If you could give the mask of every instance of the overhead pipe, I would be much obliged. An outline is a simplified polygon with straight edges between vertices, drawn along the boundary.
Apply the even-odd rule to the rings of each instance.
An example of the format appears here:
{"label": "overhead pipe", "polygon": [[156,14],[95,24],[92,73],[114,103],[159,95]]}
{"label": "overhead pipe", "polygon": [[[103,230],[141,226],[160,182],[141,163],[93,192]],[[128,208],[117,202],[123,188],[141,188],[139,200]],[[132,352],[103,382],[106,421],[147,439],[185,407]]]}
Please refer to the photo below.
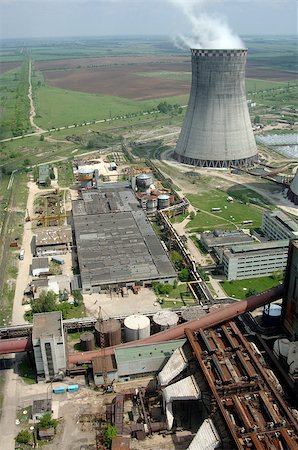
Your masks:
{"label": "overhead pipe", "polygon": [[159,343],[184,337],[185,327],[192,331],[198,331],[198,329],[204,329],[209,328],[230,320],[242,314],[253,310],[266,304],[282,298],[284,290],[284,286],[280,285],[256,295],[251,296],[244,300],[230,304],[210,313],[205,316],[188,322],[158,333],[144,339],[121,344],[114,346],[105,348],[104,351],[100,350],[81,353],[70,354],[68,358],[69,364],[77,364],[89,362],[94,358],[103,355],[112,355],[116,348],[130,347],[135,346],[149,344]]}

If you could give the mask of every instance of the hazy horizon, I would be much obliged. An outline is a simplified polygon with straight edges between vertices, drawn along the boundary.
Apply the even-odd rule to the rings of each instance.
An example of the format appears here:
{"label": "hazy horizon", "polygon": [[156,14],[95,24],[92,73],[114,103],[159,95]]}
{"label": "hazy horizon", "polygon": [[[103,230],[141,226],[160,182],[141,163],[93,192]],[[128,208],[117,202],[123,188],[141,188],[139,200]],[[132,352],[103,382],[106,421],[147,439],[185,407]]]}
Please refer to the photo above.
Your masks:
{"label": "hazy horizon", "polygon": [[[239,36],[276,35],[287,36],[296,35],[297,29],[297,5],[296,0],[212,0],[206,1],[200,0],[64,0],[0,0],[0,39],[22,39],[73,38],[104,37],[163,36],[175,39],[181,35],[191,36],[191,23],[184,11],[193,7],[199,15],[203,15],[217,24],[225,23],[232,33]],[[201,25],[206,23],[201,21]]]}

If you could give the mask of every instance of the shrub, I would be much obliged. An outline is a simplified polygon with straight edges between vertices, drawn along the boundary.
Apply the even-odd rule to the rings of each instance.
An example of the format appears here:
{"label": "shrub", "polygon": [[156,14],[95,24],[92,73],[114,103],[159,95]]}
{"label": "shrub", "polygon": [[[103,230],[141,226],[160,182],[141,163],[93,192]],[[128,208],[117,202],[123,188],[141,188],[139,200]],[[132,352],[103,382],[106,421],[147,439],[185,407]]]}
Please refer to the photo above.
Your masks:
{"label": "shrub", "polygon": [[22,444],[29,444],[31,441],[31,437],[32,437],[31,433],[27,430],[23,430],[19,432],[15,439],[17,443]]}

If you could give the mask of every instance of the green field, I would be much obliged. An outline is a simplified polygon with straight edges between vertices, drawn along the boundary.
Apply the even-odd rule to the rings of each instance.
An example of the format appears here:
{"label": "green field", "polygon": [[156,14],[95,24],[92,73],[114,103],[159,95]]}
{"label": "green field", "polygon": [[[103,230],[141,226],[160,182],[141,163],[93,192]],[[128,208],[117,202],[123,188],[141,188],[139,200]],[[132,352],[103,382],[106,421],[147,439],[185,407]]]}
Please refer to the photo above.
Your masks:
{"label": "green field", "polygon": [[21,134],[29,129],[29,101],[27,96],[28,94],[28,60],[24,60],[20,66],[12,70],[6,72],[0,75],[0,88],[1,110],[0,139],[12,136],[16,136]]}
{"label": "green field", "polygon": [[168,98],[162,98],[155,100],[137,101],[119,97],[71,91],[52,87],[42,86],[37,91],[35,95],[37,105],[37,115],[36,120],[39,125],[47,129],[54,128],[98,120],[111,118],[123,115],[136,114],[154,110],[158,104],[164,101],[173,104],[177,103],[183,105],[187,102],[187,96],[176,96]]}
{"label": "green field", "polygon": [[[190,202],[198,211],[194,219],[187,224],[187,228],[194,229],[211,230],[217,228],[236,228],[239,226],[243,227],[242,221],[247,220],[251,220],[254,222],[250,225],[246,225],[250,228],[260,228],[262,217],[262,209],[250,204],[245,204],[235,199],[233,202],[228,202],[227,199],[228,194],[218,189],[210,190],[206,196],[206,193],[198,194],[185,194]],[[211,212],[211,208],[221,208],[221,212]]]}
{"label": "green field", "polygon": [[279,285],[281,282],[281,277],[277,276],[266,276],[268,277],[253,278],[240,280],[230,281],[225,281],[221,282],[221,287],[224,289],[228,296],[233,297],[240,299],[245,299],[249,294],[253,295],[253,293],[259,293],[266,290]]}

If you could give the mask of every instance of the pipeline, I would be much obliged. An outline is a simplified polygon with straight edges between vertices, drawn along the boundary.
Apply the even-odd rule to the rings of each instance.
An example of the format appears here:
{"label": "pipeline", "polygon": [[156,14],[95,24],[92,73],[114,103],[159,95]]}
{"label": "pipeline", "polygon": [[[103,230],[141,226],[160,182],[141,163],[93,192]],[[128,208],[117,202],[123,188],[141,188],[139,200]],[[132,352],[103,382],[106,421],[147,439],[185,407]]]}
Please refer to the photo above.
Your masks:
{"label": "pipeline", "polygon": [[[247,299],[237,302],[231,304],[208,314],[205,316],[182,324],[162,332],[153,335],[147,338],[136,341],[121,344],[104,349],[104,355],[113,355],[115,348],[129,347],[134,346],[158,343],[183,338],[185,333],[185,327],[192,331],[196,331],[199,329],[205,329],[219,324],[232,319],[246,312],[251,311],[283,297],[284,288],[282,285],[270,289],[259,294],[247,298]],[[70,354],[68,360],[69,364],[77,364],[89,362],[94,358],[102,355],[102,351],[100,350],[81,353]],[[0,347],[0,354],[1,352],[1,345]]]}
{"label": "pipeline", "polygon": [[0,339],[0,354],[4,354],[17,353],[24,352],[32,350],[32,342],[30,337],[24,337],[20,338]]}

